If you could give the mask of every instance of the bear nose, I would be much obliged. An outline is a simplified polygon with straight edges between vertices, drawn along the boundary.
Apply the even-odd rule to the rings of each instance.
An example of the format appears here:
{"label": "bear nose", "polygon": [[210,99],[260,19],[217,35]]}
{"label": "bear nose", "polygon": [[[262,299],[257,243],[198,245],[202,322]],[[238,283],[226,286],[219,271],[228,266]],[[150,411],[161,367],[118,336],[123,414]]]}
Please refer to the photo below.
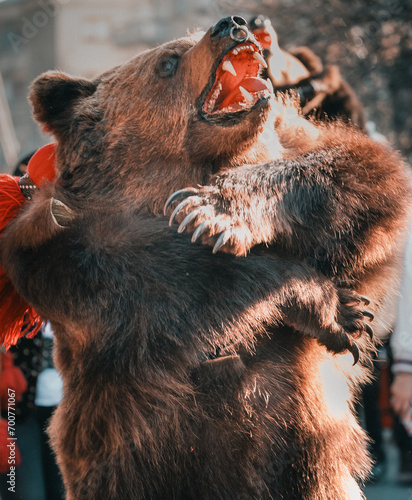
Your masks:
{"label": "bear nose", "polygon": [[250,34],[247,25],[247,21],[243,18],[239,16],[230,16],[222,19],[212,26],[210,34],[212,40],[217,41],[221,38],[229,36],[233,40],[239,42],[243,42],[248,40]]}

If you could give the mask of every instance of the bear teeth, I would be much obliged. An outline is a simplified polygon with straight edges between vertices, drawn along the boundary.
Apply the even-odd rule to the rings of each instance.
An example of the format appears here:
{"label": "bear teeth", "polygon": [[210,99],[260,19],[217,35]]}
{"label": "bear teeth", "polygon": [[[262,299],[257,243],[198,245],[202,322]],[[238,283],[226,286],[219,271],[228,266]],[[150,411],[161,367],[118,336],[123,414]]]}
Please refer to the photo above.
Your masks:
{"label": "bear teeth", "polygon": [[258,52],[253,51],[253,57],[258,61],[260,65],[267,69],[268,67],[268,66],[265,60],[262,55]]}
{"label": "bear teeth", "polygon": [[249,104],[253,104],[254,103],[254,99],[253,95],[244,88],[241,86],[238,87],[246,102],[247,103]]}
{"label": "bear teeth", "polygon": [[254,52],[256,52],[255,51],[252,45],[243,45],[241,46],[236,48],[232,50],[232,52],[235,56],[236,55],[242,51],[245,50],[250,50]]}
{"label": "bear teeth", "polygon": [[[244,101],[236,103],[236,105],[230,105],[222,109],[217,110],[213,111],[214,104],[207,106],[207,112],[215,114],[224,114],[233,112],[237,112],[242,109],[248,109],[252,107],[259,98],[264,97],[268,97],[268,93],[266,91],[262,91],[256,92],[252,94],[242,88],[241,92],[245,99]],[[248,95],[247,99],[243,92],[247,92]]]}
{"label": "bear teeth", "polygon": [[208,112],[212,112],[215,105],[216,101],[218,98],[222,89],[223,88],[221,83],[219,82],[216,87],[210,98],[208,103],[207,110]]}
{"label": "bear teeth", "polygon": [[[217,76],[215,84],[206,99],[203,110],[210,114],[217,114],[235,112],[245,109],[252,108],[259,98],[267,93],[262,91],[247,89],[246,85],[240,85],[244,80],[249,79],[258,78],[259,66],[267,67],[265,60],[254,45],[250,44],[245,44],[237,46],[227,53],[220,66],[220,75],[221,82]],[[222,103],[226,100],[230,101],[230,95],[233,96],[232,102],[227,102],[226,106],[222,108]],[[240,94],[237,99],[234,93],[237,89]],[[248,54],[245,58],[242,54]],[[254,88],[253,83],[250,87]],[[265,86],[269,89],[268,85]]]}
{"label": "bear teeth", "polygon": [[228,72],[232,74],[233,76],[237,76],[237,74],[233,65],[229,60],[227,60],[223,63],[222,68],[223,70]]}

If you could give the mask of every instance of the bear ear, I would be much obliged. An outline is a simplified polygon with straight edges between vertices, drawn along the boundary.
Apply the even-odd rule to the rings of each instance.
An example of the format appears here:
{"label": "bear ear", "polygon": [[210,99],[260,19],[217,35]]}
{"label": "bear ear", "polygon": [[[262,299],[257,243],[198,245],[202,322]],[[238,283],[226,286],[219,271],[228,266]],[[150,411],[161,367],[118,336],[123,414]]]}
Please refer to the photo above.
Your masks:
{"label": "bear ear", "polygon": [[46,130],[58,134],[64,132],[72,118],[72,111],[73,105],[81,99],[85,98],[93,94],[97,88],[97,84],[85,79],[71,77],[61,72],[55,71],[50,71],[41,75],[32,83],[29,94],[29,99],[33,108],[33,113],[36,120],[44,125]]}

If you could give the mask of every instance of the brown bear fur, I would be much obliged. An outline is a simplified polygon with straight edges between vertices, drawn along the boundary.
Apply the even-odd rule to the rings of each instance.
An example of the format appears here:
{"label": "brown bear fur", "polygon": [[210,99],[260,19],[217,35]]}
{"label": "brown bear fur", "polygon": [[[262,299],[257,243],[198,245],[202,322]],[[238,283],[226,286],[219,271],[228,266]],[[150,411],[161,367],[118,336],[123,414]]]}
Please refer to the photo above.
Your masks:
{"label": "brown bear fur", "polygon": [[[263,97],[250,108],[226,115],[205,114],[203,106],[223,54],[237,46],[222,23],[200,36],[173,41],[144,53],[91,82],[52,72],[40,76],[33,84],[30,96],[36,118],[57,138],[57,182],[41,188],[2,237],[2,262],[18,290],[43,317],[51,320],[56,336],[55,359],[64,381],[64,398],[51,422],[50,435],[65,482],[68,499],[258,499],[321,500],[362,498],[356,481],[365,477],[369,466],[365,436],[349,410],[353,386],[365,375],[361,367],[352,367],[352,355],[334,355],[352,348],[355,336],[365,359],[368,343],[360,296],[334,284],[330,278],[353,278],[356,291],[371,294],[375,310],[387,286],[406,212],[407,178],[400,158],[352,130],[320,128],[300,118],[293,107]],[[230,220],[235,224],[233,236],[222,249],[236,253],[252,252],[244,259],[189,242],[187,235],[177,234],[159,214],[168,196],[181,187],[212,182],[176,214],[180,219],[198,203],[209,208],[212,233],[203,235],[204,242],[212,243]],[[64,203],[74,215],[67,225],[53,211],[53,198]]]}

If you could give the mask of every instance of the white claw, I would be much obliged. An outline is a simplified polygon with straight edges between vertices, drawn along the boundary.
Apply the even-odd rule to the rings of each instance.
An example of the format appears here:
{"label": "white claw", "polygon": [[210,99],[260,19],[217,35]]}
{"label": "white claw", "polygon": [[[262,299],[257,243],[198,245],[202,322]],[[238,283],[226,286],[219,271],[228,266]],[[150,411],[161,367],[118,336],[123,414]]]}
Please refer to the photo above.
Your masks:
{"label": "white claw", "polygon": [[245,89],[241,86],[239,86],[239,89],[242,94],[244,98],[248,104],[252,104],[254,101],[253,95],[250,93]]}
{"label": "white claw", "polygon": [[194,200],[198,201],[201,198],[197,197],[194,196],[192,197],[187,198],[180,203],[174,210],[169,220],[169,226],[172,226],[173,222],[177,215],[186,205],[190,203]]}
{"label": "white claw", "polygon": [[229,229],[221,233],[221,234],[215,244],[212,251],[213,254],[217,253],[218,250],[227,243],[231,236],[231,230]]}
{"label": "white claw", "polygon": [[204,221],[198,226],[192,236],[191,241],[193,243],[209,228],[210,224],[210,222],[208,221]]}
{"label": "white claw", "polygon": [[62,227],[68,227],[73,219],[75,218],[75,213],[69,207],[59,200],[51,197],[50,204],[50,211],[53,221],[57,226]]}
{"label": "white claw", "polygon": [[223,70],[228,72],[232,74],[233,76],[237,76],[237,74],[234,68],[232,63],[228,60],[227,60],[223,63],[222,68]]}
{"label": "white claw", "polygon": [[199,215],[200,211],[201,210],[196,210],[196,211],[189,213],[185,218],[180,225],[178,229],[178,233],[183,233],[187,226]]}
{"label": "white claw", "polygon": [[265,60],[262,55],[258,52],[254,52],[253,55],[253,56],[259,63],[261,65],[265,68],[268,68],[268,66]]}
{"label": "white claw", "polygon": [[170,196],[165,205],[164,210],[164,215],[166,216],[167,211],[170,205],[181,197],[183,196],[186,197],[194,195],[192,194],[197,194],[199,191],[195,188],[189,187],[175,192]]}

